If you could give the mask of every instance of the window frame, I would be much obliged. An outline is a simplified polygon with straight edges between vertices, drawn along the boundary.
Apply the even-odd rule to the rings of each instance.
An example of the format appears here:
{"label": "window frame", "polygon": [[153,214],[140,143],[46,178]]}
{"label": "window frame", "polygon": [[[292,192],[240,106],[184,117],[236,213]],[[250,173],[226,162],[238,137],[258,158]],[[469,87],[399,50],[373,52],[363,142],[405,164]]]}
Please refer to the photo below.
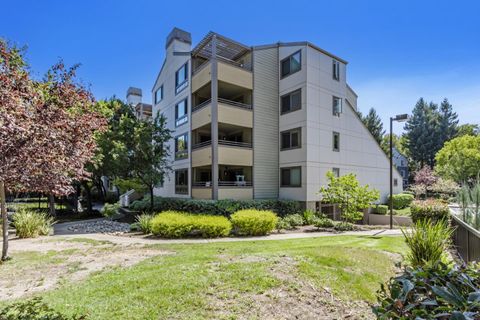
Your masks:
{"label": "window frame", "polygon": [[[341,117],[340,116],[343,112],[343,99],[337,96],[332,96],[332,114],[335,116]],[[340,102],[340,110],[339,112],[335,112],[335,102],[337,98]]]}
{"label": "window frame", "polygon": [[[187,60],[175,73],[175,94],[177,94],[183,91],[188,85],[188,79],[189,81],[188,72],[189,68],[188,67],[188,62]],[[185,80],[180,83],[178,83],[178,76],[179,72],[184,68],[185,68]]]}
{"label": "window frame", "polygon": [[[280,132],[280,150],[283,151],[302,148],[302,127],[296,127],[298,128],[294,128]],[[290,140],[289,147],[283,147],[283,135],[285,134],[289,134],[290,138]],[[298,146],[292,146],[292,133],[293,133],[296,132],[298,133]]]}
{"label": "window frame", "polygon": [[[164,88],[163,84],[158,88],[157,89],[154,94],[155,104],[159,104],[163,99],[164,95]],[[158,93],[161,89],[161,96],[159,100],[158,98]]]}
{"label": "window frame", "polygon": [[[291,167],[281,167],[280,170],[280,187],[285,188],[301,188],[302,186],[302,167],[300,166],[293,166]],[[298,169],[300,172],[300,181],[298,185],[293,185],[290,183],[291,184],[287,185],[283,184],[283,173],[285,170],[289,170],[290,172],[290,174],[289,179],[291,183],[291,171],[293,169]]]}
{"label": "window frame", "polygon": [[[340,152],[340,133],[335,131],[333,131],[332,134],[332,150],[335,152]],[[336,149],[335,144],[335,139],[336,135],[338,138],[338,146]]]}
{"label": "window frame", "polygon": [[[283,95],[280,98],[280,114],[282,115],[297,111],[302,109],[302,88],[299,88]],[[300,99],[298,108],[292,109],[292,96],[298,92]],[[283,111],[283,99],[287,97],[288,95],[289,99],[289,110],[285,111]]]}
{"label": "window frame", "polygon": [[[185,132],[185,133],[178,135],[174,138],[174,156],[176,161],[179,160],[184,160],[189,158],[188,145],[188,132]],[[185,145],[185,149],[183,150],[179,150],[178,147],[178,142],[180,137],[184,137]]]}
{"label": "window frame", "polygon": [[[291,54],[280,61],[280,79],[283,79],[297,72],[301,71],[302,67],[302,49],[299,49],[299,50]],[[298,53],[300,54],[299,65],[300,65],[299,69],[293,72],[292,73],[291,62],[291,58]],[[289,71],[288,73],[284,75],[283,72],[283,64],[285,60],[289,60]]]}
{"label": "window frame", "polygon": [[334,167],[333,166],[332,171],[336,178],[339,178],[340,176],[340,168],[336,167]]}
{"label": "window frame", "polygon": [[338,60],[334,59],[332,61],[332,76],[333,80],[340,81],[340,62]]}
{"label": "window frame", "polygon": [[[174,113],[175,111],[175,126],[176,128],[188,123],[188,98],[185,98],[175,104]],[[184,102],[185,104],[185,114],[180,117],[178,117],[178,106]]]}
{"label": "window frame", "polygon": [[[183,169],[179,169],[175,170],[175,194],[177,194],[188,195],[189,193],[188,188],[189,190],[189,177],[188,168],[181,168]],[[185,174],[185,178],[186,184],[181,184],[183,185],[177,184],[179,179],[178,178],[177,174],[180,174],[181,172]],[[178,190],[182,190],[178,187],[185,187],[186,191],[187,192],[180,191]]]}

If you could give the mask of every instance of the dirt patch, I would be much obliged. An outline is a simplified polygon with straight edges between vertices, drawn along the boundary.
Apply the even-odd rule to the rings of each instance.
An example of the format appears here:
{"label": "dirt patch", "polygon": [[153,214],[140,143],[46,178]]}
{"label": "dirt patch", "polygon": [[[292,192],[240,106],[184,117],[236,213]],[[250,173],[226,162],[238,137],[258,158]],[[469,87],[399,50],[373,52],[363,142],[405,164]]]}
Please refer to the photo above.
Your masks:
{"label": "dirt patch", "polygon": [[12,260],[0,265],[0,300],[20,298],[36,293],[52,289],[66,282],[83,280],[92,273],[115,267],[128,267],[154,256],[174,253],[166,251],[147,248],[142,245],[117,245],[104,241],[94,241],[78,239],[73,241],[69,240],[52,241],[48,239],[30,239],[16,244],[11,252]]}
{"label": "dirt patch", "polygon": [[[225,319],[231,319],[233,311],[236,319],[330,319],[373,319],[370,307],[366,302],[358,301],[344,301],[335,297],[328,288],[317,287],[312,283],[298,275],[297,267],[298,261],[288,256],[273,257],[273,263],[269,270],[275,277],[281,281],[281,285],[260,294],[218,292],[210,299],[210,306],[218,318]],[[242,256],[238,257],[223,257],[225,261],[250,263],[253,262],[263,262],[267,260],[252,256]],[[236,310],[231,310],[232,305],[241,306]]]}

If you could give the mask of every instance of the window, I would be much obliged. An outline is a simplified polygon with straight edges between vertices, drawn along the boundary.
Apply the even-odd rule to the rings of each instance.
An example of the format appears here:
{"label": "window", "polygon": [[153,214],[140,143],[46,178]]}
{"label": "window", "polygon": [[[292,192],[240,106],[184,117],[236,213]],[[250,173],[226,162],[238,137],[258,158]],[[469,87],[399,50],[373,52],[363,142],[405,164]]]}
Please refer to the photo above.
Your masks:
{"label": "window", "polygon": [[284,150],[296,148],[301,148],[301,128],[297,128],[290,130],[281,132],[281,150]]}
{"label": "window", "polygon": [[159,87],[155,92],[155,104],[158,104],[163,98],[163,85]]}
{"label": "window", "polygon": [[338,97],[333,96],[332,105],[332,111],[333,115],[338,116],[342,113],[342,99]]}
{"label": "window", "polygon": [[395,187],[398,186],[398,180],[396,177],[393,182],[393,184]]}
{"label": "window", "polygon": [[185,63],[180,69],[176,71],[175,78],[175,93],[177,94],[188,86],[188,63]]}
{"label": "window", "polygon": [[281,114],[283,114],[301,109],[301,89],[294,91],[282,96],[281,99]]}
{"label": "window", "polygon": [[175,106],[175,123],[176,127],[177,127],[184,124],[188,122],[188,108],[187,99],[184,99]]}
{"label": "window", "polygon": [[338,177],[336,178],[340,177],[340,169],[338,168],[332,168],[332,171],[335,177]]}
{"label": "window", "polygon": [[301,187],[301,167],[292,167],[290,168],[281,168],[281,187]]}
{"label": "window", "polygon": [[175,171],[175,193],[178,194],[188,194],[188,169],[181,169]]}
{"label": "window", "polygon": [[175,159],[178,160],[184,159],[188,158],[188,134],[186,133],[175,138]]}
{"label": "window", "polygon": [[333,79],[339,81],[340,79],[340,64],[337,60],[333,60],[332,69],[332,71]]}
{"label": "window", "polygon": [[340,151],[340,133],[337,132],[333,132],[333,151]]}
{"label": "window", "polygon": [[301,70],[301,51],[298,51],[286,58],[281,61],[281,76],[282,78],[292,74],[300,70]]}

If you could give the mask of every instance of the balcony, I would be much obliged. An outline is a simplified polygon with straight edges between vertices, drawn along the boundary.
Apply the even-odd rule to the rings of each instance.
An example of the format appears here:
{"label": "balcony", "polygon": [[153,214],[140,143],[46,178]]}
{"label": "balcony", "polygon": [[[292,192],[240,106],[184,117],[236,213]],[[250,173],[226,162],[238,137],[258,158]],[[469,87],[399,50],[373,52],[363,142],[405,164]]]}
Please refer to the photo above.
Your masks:
{"label": "balcony", "polygon": [[[218,122],[222,123],[235,125],[249,128],[253,128],[253,118],[252,105],[246,103],[238,102],[222,98],[218,98]],[[211,122],[211,98],[191,108],[192,110],[192,131]]]}

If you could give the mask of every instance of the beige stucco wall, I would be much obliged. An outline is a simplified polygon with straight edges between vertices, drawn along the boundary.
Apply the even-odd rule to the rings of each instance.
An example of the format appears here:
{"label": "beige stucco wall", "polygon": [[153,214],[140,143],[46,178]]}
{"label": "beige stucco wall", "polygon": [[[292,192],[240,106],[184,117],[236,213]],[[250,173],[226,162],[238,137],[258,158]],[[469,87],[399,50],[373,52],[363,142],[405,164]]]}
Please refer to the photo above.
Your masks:
{"label": "beige stucco wall", "polygon": [[218,64],[218,80],[226,82],[243,87],[249,89],[253,89],[253,79],[252,72],[244,69],[227,64],[223,62],[219,61]]}
{"label": "beige stucco wall", "polygon": [[207,124],[211,122],[211,106],[209,103],[209,105],[202,108],[192,113],[192,130],[194,130]]}
{"label": "beige stucco wall", "polygon": [[212,189],[210,188],[204,188],[192,187],[192,198],[197,199],[211,199],[212,197]]}
{"label": "beige stucco wall", "polygon": [[222,199],[246,200],[254,198],[253,197],[253,188],[241,187],[232,188],[224,187],[220,187],[218,191],[218,199]]}
{"label": "beige stucco wall", "polygon": [[253,128],[253,112],[250,110],[240,108],[227,105],[228,104],[219,103],[218,108],[218,121],[224,123],[236,125],[244,127]]}
{"label": "beige stucco wall", "polygon": [[195,73],[192,78],[192,83],[191,87],[193,92],[197,91],[199,89],[211,81],[211,63],[207,61],[206,65],[202,66],[200,70]]}
{"label": "beige stucco wall", "polygon": [[253,166],[253,151],[250,149],[225,146],[224,146],[218,145],[218,156],[220,165],[230,165],[249,166]]}
{"label": "beige stucco wall", "polygon": [[212,161],[212,151],[211,146],[209,146],[202,148],[194,150],[193,149],[192,156],[192,167],[211,165]]}

